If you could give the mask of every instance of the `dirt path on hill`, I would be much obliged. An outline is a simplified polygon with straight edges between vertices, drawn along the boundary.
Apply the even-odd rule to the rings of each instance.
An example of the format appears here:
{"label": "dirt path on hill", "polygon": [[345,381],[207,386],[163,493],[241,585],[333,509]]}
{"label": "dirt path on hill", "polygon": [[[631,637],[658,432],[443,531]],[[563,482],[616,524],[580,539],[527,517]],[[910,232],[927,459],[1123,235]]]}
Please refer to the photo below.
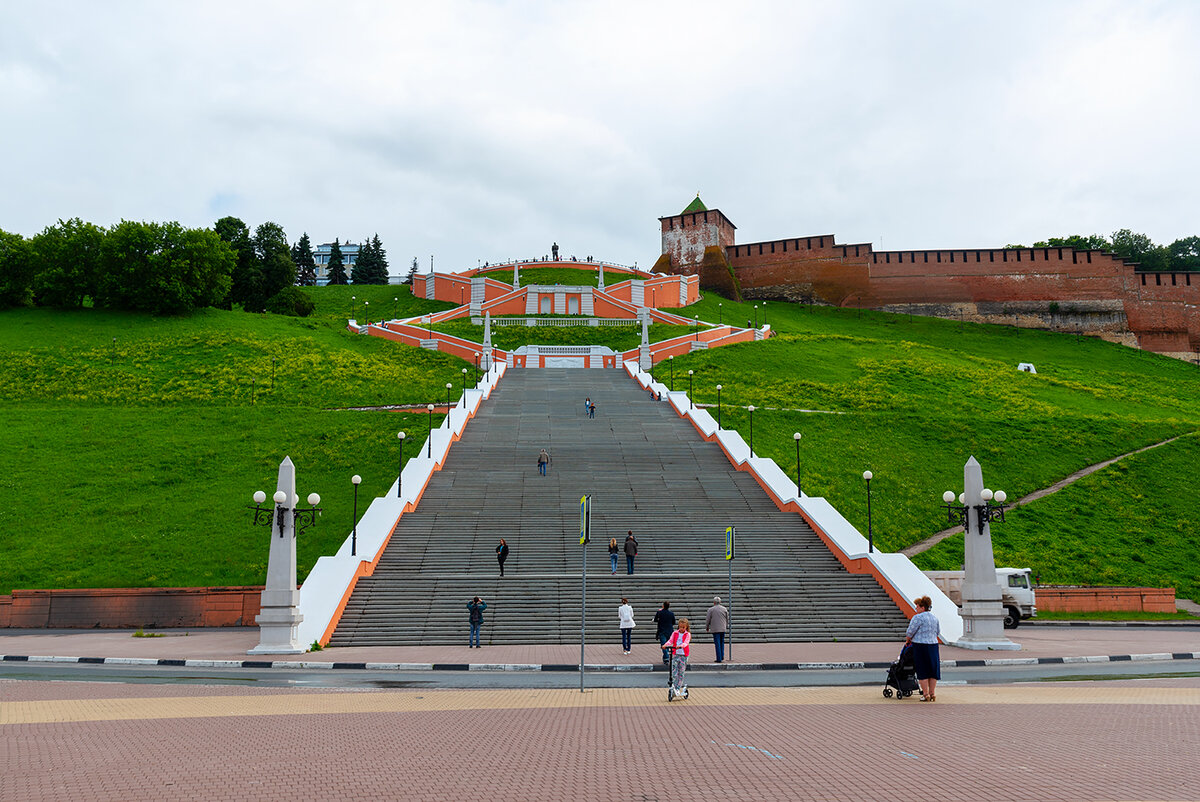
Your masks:
{"label": "dirt path on hill", "polygon": [[[1037,490],[1018,500],[1007,505],[1006,509],[1021,506],[1059,491],[1082,478],[1111,465],[1127,457],[1174,442],[1184,435],[1179,435],[1086,467],[1045,488]],[[929,549],[946,538],[962,532],[963,526],[956,526],[941,531],[926,539],[904,548],[900,552],[910,558]]]}

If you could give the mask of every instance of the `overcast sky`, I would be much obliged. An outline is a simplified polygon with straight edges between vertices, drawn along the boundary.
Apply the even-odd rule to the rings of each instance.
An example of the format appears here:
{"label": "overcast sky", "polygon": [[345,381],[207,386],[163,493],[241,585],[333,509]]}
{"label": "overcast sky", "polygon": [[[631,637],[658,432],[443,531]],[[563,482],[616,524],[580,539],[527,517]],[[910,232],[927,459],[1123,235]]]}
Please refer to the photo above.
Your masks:
{"label": "overcast sky", "polygon": [[1200,233],[1200,2],[906,2],[555,2],[113,2],[14,2],[0,4],[0,228],[31,236],[59,218],[79,217],[105,226],[126,218],[208,226],[224,215],[282,224],[293,242],[306,231],[315,243],[380,234],[396,274],[415,256],[440,270],[545,254],[556,240],[564,253],[648,266],[661,253],[658,217],[678,213],[697,193],[736,223],[738,243],[821,234],[890,249],[985,247],[1129,227],[1161,243]]}

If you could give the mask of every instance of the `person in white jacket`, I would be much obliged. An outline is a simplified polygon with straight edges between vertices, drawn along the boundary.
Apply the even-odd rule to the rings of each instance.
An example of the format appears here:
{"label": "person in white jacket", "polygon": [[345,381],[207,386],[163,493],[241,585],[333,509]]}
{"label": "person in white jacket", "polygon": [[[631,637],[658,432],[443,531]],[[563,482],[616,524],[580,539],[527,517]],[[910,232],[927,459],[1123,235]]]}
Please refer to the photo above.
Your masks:
{"label": "person in white jacket", "polygon": [[618,610],[622,643],[625,656],[631,653],[631,640],[632,630],[636,625],[634,619],[633,607],[629,604],[628,599],[623,597],[621,603]]}

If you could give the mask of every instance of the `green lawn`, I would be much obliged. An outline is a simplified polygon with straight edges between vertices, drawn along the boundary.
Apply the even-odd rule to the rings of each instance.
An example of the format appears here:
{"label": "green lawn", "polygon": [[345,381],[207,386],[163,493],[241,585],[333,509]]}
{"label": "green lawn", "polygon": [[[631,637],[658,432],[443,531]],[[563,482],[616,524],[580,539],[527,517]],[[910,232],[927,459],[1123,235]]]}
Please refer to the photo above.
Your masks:
{"label": "green lawn", "polygon": [[[364,476],[359,509],[389,486],[399,465],[396,430],[407,430],[413,451],[425,436],[428,416],[385,411],[343,412],[344,407],[420,404],[443,399],[445,382],[461,383],[461,359],[345,332],[346,317],[370,318],[417,315],[453,306],[412,297],[407,286],[306,288],[318,305],[312,318],[298,319],[211,310],[188,318],[158,318],[101,311],[14,310],[0,313],[0,478],[9,499],[0,515],[0,593],[14,588],[262,583],[266,549],[244,506],[255,489],[270,490],[280,458],[289,454],[298,466],[300,493],[320,492],[326,513],[300,542],[301,577],[320,554],[332,552],[352,523],[351,473]],[[971,454],[981,460],[987,485],[1018,498],[1082,467],[1151,443],[1200,430],[1200,372],[1193,365],[1087,338],[928,319],[771,303],[758,310],[779,336],[767,341],[698,352],[673,359],[679,389],[692,368],[697,401],[716,404],[716,384],[723,384],[721,422],[751,438],[748,405],[755,404],[753,446],[790,474],[796,470],[795,431],[802,432],[799,467],[806,493],[827,496],[857,527],[868,530],[863,470],[872,469],[872,531],[880,547],[895,550],[944,528],[941,491],[961,486],[962,465]],[[1191,477],[1200,449],[1195,435],[1095,474],[1060,494],[1015,511],[993,528],[998,562],[1031,566],[1048,583],[1174,585],[1182,598],[1200,596],[1191,537],[1200,523]],[[636,328],[495,327],[496,345],[609,343],[606,336],[621,351],[638,343]],[[736,324],[754,316],[753,306],[710,296],[682,313]],[[962,541],[952,539],[917,559],[923,567],[958,567]],[[477,341],[483,333],[460,320],[441,328]],[[689,330],[654,325],[655,340]],[[1015,370],[1025,360],[1038,366],[1036,376]],[[661,364],[655,375],[668,382],[671,366]]]}
{"label": "green lawn", "polygon": [[[639,346],[641,342],[641,327],[633,320],[629,326],[585,326],[567,327],[545,326],[492,326],[492,346],[506,350],[513,350],[524,345],[556,345],[561,346],[584,345],[606,346],[618,352],[625,351]],[[481,343],[484,337],[484,326],[471,324],[470,318],[461,318],[434,325],[433,330]],[[695,326],[683,326],[655,323],[649,326],[648,336],[651,342],[658,342],[681,336],[695,334],[697,330]]]}

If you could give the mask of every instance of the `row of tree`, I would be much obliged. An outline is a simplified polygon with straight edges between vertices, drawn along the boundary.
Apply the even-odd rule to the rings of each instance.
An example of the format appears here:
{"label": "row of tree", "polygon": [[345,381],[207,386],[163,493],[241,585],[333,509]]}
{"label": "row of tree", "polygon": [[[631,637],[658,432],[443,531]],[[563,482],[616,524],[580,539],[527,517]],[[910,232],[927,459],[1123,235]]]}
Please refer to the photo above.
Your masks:
{"label": "row of tree", "polygon": [[[1054,237],[1034,243],[1032,247],[1070,247],[1076,250],[1104,250],[1138,264],[1141,270],[1153,272],[1186,271],[1200,271],[1200,235],[1177,239],[1169,245],[1156,245],[1147,235],[1133,232],[1129,229],[1120,229],[1110,239],[1098,234],[1088,235],[1073,235],[1066,237]],[[1008,249],[1026,247],[1021,245],[1008,245]]]}
{"label": "row of tree", "polygon": [[[181,314],[209,306],[232,308],[235,304],[250,312],[295,307],[295,292],[276,304],[270,302],[295,285],[316,285],[316,263],[307,232],[291,247],[282,226],[265,221],[252,232],[242,220],[230,216],[218,220],[212,228],[187,229],[176,222],[163,223],[123,221],[107,229],[77,218],[58,222],[31,238],[0,230],[0,307],[29,305],[76,309],[89,301],[96,307],[145,311],[157,314]],[[387,255],[377,234],[362,246],[348,278],[339,242],[334,242],[329,265],[330,284],[387,284],[389,279]]]}

